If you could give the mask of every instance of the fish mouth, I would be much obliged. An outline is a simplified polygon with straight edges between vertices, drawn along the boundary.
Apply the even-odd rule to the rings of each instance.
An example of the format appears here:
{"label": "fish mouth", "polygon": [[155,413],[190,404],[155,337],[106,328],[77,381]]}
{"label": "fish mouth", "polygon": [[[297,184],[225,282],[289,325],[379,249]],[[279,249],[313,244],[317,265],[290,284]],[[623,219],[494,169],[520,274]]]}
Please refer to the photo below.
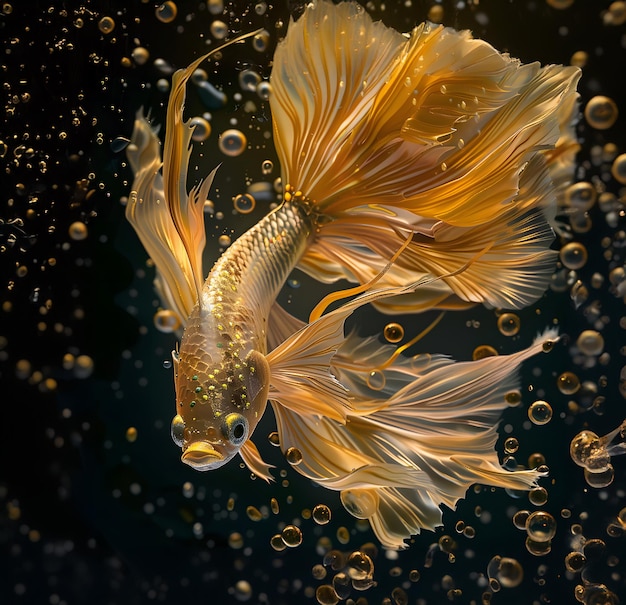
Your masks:
{"label": "fish mouth", "polygon": [[209,443],[205,441],[199,441],[190,444],[182,454],[181,458],[182,462],[197,470],[203,471],[217,468],[223,465],[225,461],[224,456],[219,452]]}

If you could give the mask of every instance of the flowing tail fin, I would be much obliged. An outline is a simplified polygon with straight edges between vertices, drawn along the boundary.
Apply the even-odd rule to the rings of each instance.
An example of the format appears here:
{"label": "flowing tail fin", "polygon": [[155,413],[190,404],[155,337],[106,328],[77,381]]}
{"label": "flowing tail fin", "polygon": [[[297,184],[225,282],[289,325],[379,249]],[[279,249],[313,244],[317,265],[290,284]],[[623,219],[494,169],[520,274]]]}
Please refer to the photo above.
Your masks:
{"label": "flowing tail fin", "polygon": [[320,281],[331,282],[341,278],[363,283],[375,275],[410,234],[415,239],[382,285],[394,286],[413,282],[425,275],[445,275],[453,264],[462,265],[479,250],[489,250],[470,271],[440,280],[401,301],[382,299],[377,305],[388,312],[418,310],[435,306],[452,308],[478,302],[505,308],[519,308],[537,299],[546,287],[555,257],[548,249],[553,238],[549,223],[555,215],[558,188],[571,172],[575,148],[570,125],[576,109],[575,85],[580,71],[570,67],[523,65],[468,33],[424,23],[407,37],[371,19],[357,3],[345,2],[337,5],[321,0],[309,5],[276,50],[271,78],[274,137],[286,186],[301,192],[321,218],[318,236],[299,266]]}
{"label": "flowing tail fin", "polygon": [[[558,336],[554,330],[539,336],[531,346],[517,354],[457,363],[443,356],[420,355],[413,358],[393,357],[394,347],[352,335],[343,337],[344,321],[357,307],[388,295],[401,295],[400,291],[379,290],[366,293],[306,325],[292,320],[289,325],[297,331],[275,346],[267,357],[271,370],[270,400],[276,416],[282,451],[295,447],[303,457],[296,470],[325,487],[340,491],[344,507],[356,517],[368,519],[382,544],[391,548],[404,548],[404,540],[424,528],[432,529],[441,523],[441,503],[453,508],[474,482],[512,489],[531,489],[542,474],[536,470],[508,471],[501,467],[495,449],[497,426],[502,410],[509,406],[507,395],[518,388],[517,370],[523,361],[540,352],[549,350]],[[372,384],[372,369],[377,375]]]}

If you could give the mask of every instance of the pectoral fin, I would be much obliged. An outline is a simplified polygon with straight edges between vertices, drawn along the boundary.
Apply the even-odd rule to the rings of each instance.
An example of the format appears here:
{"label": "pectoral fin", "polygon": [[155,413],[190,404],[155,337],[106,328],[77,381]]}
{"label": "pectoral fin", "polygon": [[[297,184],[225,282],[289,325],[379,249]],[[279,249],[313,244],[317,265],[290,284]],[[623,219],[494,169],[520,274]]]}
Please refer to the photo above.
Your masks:
{"label": "pectoral fin", "polygon": [[250,471],[260,478],[268,482],[273,482],[274,478],[269,470],[275,466],[266,463],[262,458],[255,444],[249,439],[240,447],[239,454]]}

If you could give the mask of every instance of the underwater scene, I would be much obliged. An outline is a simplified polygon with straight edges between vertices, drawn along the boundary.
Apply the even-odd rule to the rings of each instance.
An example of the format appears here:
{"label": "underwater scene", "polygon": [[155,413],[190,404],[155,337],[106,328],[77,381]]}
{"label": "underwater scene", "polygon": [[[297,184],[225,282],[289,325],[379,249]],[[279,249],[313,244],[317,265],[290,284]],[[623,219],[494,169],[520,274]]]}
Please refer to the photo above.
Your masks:
{"label": "underwater scene", "polygon": [[180,0],[15,1],[0,3],[4,113],[0,128],[0,234],[1,306],[0,603],[64,605],[166,603],[311,605],[557,604],[612,605],[626,601],[626,54],[626,2],[605,0],[374,0],[369,2]]}

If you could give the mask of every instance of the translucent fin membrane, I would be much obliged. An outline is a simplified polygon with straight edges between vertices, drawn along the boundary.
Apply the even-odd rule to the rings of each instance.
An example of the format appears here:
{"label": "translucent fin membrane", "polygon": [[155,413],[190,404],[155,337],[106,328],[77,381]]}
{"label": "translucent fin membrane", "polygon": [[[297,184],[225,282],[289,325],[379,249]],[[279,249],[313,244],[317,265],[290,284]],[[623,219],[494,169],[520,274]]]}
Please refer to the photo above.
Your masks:
{"label": "translucent fin membrane", "polygon": [[[278,47],[274,59],[271,102],[276,144],[285,182],[305,193],[316,211],[325,216],[316,240],[299,265],[318,280],[329,282],[342,278],[364,283],[380,270],[409,234],[417,238],[387,277],[389,286],[410,283],[427,274],[445,275],[454,263],[464,264],[478,246],[492,248],[469,273],[440,282],[401,302],[386,300],[378,305],[386,311],[416,311],[434,306],[453,308],[476,302],[515,309],[535,301],[545,288],[554,256],[548,252],[559,191],[571,173],[575,144],[571,125],[576,109],[578,69],[571,67],[524,65],[467,33],[425,23],[406,36],[373,21],[359,5],[348,2],[335,5],[322,0],[309,5]],[[486,275],[492,278],[480,285],[475,282]]]}

